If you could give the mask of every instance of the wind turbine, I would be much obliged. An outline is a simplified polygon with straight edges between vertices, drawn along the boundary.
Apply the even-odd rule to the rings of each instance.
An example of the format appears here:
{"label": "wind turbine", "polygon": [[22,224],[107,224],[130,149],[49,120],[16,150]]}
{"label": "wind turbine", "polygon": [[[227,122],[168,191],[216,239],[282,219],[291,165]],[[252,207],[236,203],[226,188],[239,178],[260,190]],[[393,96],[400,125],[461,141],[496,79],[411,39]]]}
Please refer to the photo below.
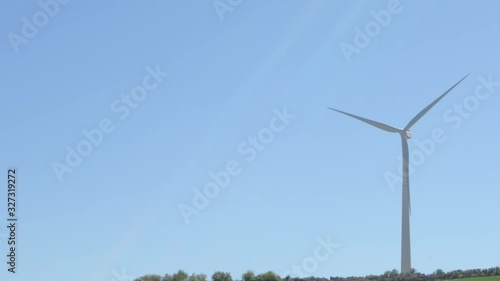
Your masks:
{"label": "wind turbine", "polygon": [[402,180],[403,183],[402,188],[402,219],[401,262],[401,273],[410,273],[411,269],[411,258],[410,235],[410,216],[411,210],[409,184],[409,158],[408,141],[412,136],[410,129],[417,122],[433,107],[470,74],[468,74],[459,81],[425,108],[419,113],[402,129],[398,129],[388,125],[338,110],[328,107],[329,109],[354,118],[369,124],[385,131],[393,133],[399,133],[401,137],[403,152],[403,164],[402,171],[403,169]]}

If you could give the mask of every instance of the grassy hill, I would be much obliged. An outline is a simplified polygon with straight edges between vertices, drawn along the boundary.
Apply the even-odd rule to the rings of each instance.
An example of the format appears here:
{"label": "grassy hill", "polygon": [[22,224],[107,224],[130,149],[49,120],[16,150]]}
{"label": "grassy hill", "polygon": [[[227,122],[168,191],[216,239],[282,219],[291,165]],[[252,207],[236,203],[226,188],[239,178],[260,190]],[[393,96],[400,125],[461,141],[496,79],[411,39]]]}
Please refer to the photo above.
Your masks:
{"label": "grassy hill", "polygon": [[486,277],[480,277],[466,278],[456,279],[454,280],[467,281],[500,281],[500,276],[490,276]]}

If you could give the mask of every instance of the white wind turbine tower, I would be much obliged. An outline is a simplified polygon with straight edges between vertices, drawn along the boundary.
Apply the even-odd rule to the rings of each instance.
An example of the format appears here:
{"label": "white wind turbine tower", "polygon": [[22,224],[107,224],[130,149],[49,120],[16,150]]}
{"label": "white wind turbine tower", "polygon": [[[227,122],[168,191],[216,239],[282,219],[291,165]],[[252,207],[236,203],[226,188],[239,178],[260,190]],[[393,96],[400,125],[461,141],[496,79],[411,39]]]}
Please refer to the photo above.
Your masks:
{"label": "white wind turbine tower", "polygon": [[332,110],[354,118],[369,124],[385,131],[400,134],[402,143],[403,152],[402,183],[403,181],[402,190],[402,229],[401,252],[401,273],[409,273],[411,270],[411,259],[410,236],[410,217],[411,209],[409,183],[409,159],[408,140],[412,137],[410,128],[416,123],[433,107],[454,88],[468,76],[468,74],[459,81],[425,108],[419,113],[402,129],[398,129],[388,125],[348,113],[336,109],[328,108]]}

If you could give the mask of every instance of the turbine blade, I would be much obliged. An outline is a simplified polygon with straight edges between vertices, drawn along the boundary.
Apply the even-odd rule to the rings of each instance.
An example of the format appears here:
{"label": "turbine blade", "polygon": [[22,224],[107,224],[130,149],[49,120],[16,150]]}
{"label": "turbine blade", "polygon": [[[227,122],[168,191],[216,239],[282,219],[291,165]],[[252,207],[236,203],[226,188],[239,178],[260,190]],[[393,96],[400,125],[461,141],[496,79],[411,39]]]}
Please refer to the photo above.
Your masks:
{"label": "turbine blade", "polygon": [[468,74],[465,76],[439,97],[430,104],[425,108],[411,120],[408,124],[404,129],[405,131],[409,129],[420,119],[433,107],[443,98],[453,89],[466,78],[466,77],[470,75]]}
{"label": "turbine blade", "polygon": [[348,113],[338,110],[328,107],[329,109],[340,113],[354,118],[364,122],[385,131],[399,133],[401,130],[385,124],[371,120],[358,116]]}

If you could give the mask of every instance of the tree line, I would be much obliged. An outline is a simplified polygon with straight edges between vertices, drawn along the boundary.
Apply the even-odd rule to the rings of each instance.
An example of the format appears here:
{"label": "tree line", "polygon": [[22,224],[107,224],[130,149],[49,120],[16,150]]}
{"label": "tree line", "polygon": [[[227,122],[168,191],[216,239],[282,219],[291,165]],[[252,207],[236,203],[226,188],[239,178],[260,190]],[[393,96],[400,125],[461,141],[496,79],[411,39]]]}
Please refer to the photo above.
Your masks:
{"label": "tree line", "polygon": [[[419,273],[413,268],[410,273],[401,274],[395,269],[391,271],[387,271],[383,274],[379,275],[370,275],[362,277],[353,276],[349,277],[336,277],[324,278],[312,277],[300,278],[287,276],[283,278],[271,271],[257,275],[250,270],[242,274],[241,279],[235,279],[234,281],[412,281],[444,280],[477,277],[496,276],[500,276],[500,267],[492,267],[494,268],[482,269],[456,270],[446,272],[439,269],[430,274]],[[209,281],[206,274],[189,274],[182,270],[172,274],[166,274],[163,276],[155,274],[149,274],[135,279],[134,281]],[[212,274],[211,281],[233,281],[232,275],[227,272],[217,271]]]}
{"label": "tree line", "polygon": [[[149,274],[135,279],[134,281],[207,281],[207,274],[194,274],[188,275],[184,270],[180,270],[176,273],[172,274],[167,274],[163,277],[159,275],[155,274]],[[284,281],[278,275],[271,271],[264,273],[256,275],[253,271],[249,270],[243,274],[240,281]],[[231,274],[227,272],[218,271],[213,273],[211,277],[211,281],[233,281]]]}

